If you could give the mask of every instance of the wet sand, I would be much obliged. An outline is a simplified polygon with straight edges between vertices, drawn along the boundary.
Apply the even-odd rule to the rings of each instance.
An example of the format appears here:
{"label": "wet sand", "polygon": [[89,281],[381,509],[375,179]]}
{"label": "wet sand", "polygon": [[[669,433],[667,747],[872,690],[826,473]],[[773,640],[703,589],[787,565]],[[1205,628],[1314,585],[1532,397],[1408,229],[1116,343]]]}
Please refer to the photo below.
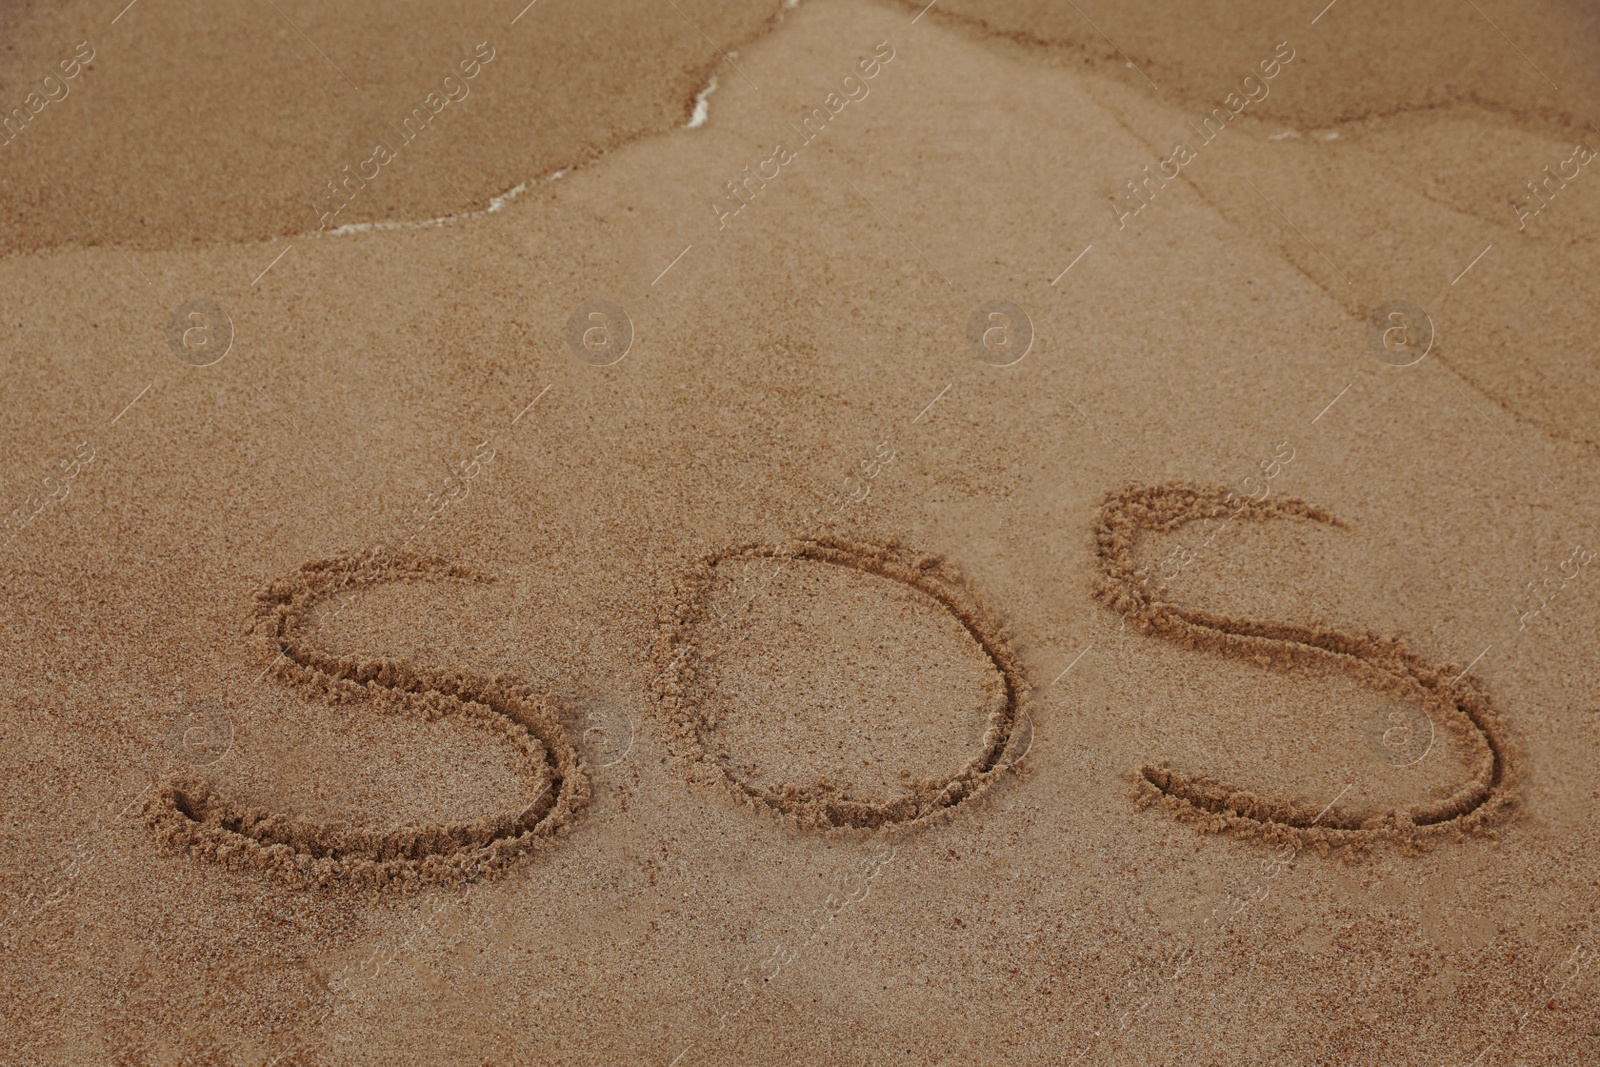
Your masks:
{"label": "wet sand", "polygon": [[[0,148],[0,192],[9,208],[1,252],[87,245],[172,249],[270,238],[355,225],[438,217],[481,208],[520,183],[585,165],[627,141],[688,122],[695,96],[729,53],[780,21],[779,0],[684,0],[674,6],[629,1],[597,15],[582,5],[548,1],[454,5],[447,11],[426,3],[340,5],[336,8],[278,2],[243,11],[198,2],[158,5],[77,1],[58,5],[23,3],[0,15],[7,45],[5,110],[24,109]],[[58,65],[83,55],[94,60],[72,79]],[[26,101],[32,91],[43,105],[36,113]]]}
{"label": "wet sand", "polygon": [[[96,54],[0,157],[7,218],[0,452],[4,591],[4,1033],[18,1063],[1029,1063],[1590,1063],[1595,1057],[1599,670],[1588,648],[1600,615],[1593,277],[1600,205],[1584,150],[1596,37],[1576,7],[1419,9],[1400,22],[1357,6],[1206,13],[809,0],[795,8],[641,7],[636,22],[548,1],[475,13],[173,10],[11,10],[1,85],[12,103],[85,38]],[[402,152],[320,233],[309,203],[368,116],[404,109],[486,39],[497,51],[436,119],[450,145]],[[173,162],[175,115],[192,115],[217,170]],[[351,95],[288,20],[366,88]],[[292,99],[322,110],[297,127]]]}

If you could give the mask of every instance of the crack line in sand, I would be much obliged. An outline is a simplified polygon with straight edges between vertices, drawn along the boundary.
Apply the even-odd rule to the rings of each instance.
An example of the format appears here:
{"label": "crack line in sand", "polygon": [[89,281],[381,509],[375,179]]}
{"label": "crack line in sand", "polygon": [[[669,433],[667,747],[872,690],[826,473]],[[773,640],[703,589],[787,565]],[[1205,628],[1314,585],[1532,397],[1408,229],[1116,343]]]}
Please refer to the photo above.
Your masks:
{"label": "crack line in sand", "polygon": [[1069,5],[1074,8],[1109,45],[1121,55],[1128,67],[1134,69],[1150,84],[1151,88],[1159,93],[1159,87],[1145,74],[1141,68],[1137,67],[1127,55],[1087,16],[1074,0],[1068,0]]}
{"label": "crack line in sand", "polygon": [[1350,280],[1293,222],[1252,182],[1247,177],[1245,180],[1258,194],[1301,238],[1343,278],[1348,286],[1354,285]]}
{"label": "crack line in sand", "polygon": [[[1557,487],[1551,480],[1504,431],[1487,416],[1472,400],[1468,394],[1452,378],[1451,383],[1483,421],[1498,433],[1521,456],[1524,461],[1544,482],[1550,490],[1555,491]],[[1591,532],[1596,532],[1590,525]]]}
{"label": "crack line in sand", "polygon": [[1411,651],[1402,639],[1230,616],[1160,601],[1134,556],[1143,532],[1167,532],[1192,521],[1242,514],[1254,520],[1293,519],[1345,527],[1334,515],[1298,500],[1236,502],[1224,491],[1172,483],[1156,486],[1130,486],[1107,497],[1095,535],[1101,574],[1093,595],[1112,610],[1126,609],[1142,633],[1281,671],[1332,666],[1365,687],[1413,700],[1440,717],[1473,750],[1468,780],[1447,798],[1367,816],[1336,811],[1328,826],[1320,825],[1326,811],[1309,821],[1292,799],[1266,796],[1204,776],[1187,776],[1165,763],[1141,767],[1138,776],[1139,808],[1155,803],[1201,830],[1327,849],[1331,844],[1364,847],[1383,839],[1411,844],[1423,837],[1484,831],[1514,807],[1518,773],[1497,711],[1486,690],[1473,679],[1456,691],[1472,665],[1457,674],[1453,665],[1429,663]]}
{"label": "crack line in sand", "polygon": [[[830,535],[780,545],[751,544],[712,552],[695,561],[662,607],[656,662],[665,664],[652,686],[653,698],[673,732],[672,746],[690,765],[691,781],[713,782],[750,806],[801,828],[832,831],[919,825],[949,814],[959,803],[985,795],[1012,766],[1003,762],[1026,706],[1028,687],[1023,669],[997,617],[939,556],[916,552],[896,543],[881,545],[854,543]],[[990,713],[981,751],[941,786],[936,779],[924,779],[896,798],[878,801],[857,799],[847,789],[830,784],[761,786],[747,780],[725,760],[715,760],[707,745],[712,726],[694,681],[699,653],[694,630],[705,617],[716,565],[723,563],[776,558],[806,560],[858,571],[905,584],[933,599],[962,625],[1000,676],[1005,699]]]}

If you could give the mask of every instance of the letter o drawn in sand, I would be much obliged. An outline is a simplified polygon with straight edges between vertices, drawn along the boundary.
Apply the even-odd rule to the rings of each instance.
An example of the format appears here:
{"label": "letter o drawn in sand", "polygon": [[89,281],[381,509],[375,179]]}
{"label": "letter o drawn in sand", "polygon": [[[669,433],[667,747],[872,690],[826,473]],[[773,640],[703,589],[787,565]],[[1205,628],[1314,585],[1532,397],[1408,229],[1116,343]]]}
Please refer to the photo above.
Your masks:
{"label": "letter o drawn in sand", "polygon": [[[1096,550],[1101,571],[1094,595],[1145,634],[1282,670],[1337,669],[1362,685],[1422,709],[1416,722],[1437,722],[1464,740],[1472,750],[1466,781],[1447,797],[1362,818],[1332,804],[1323,809],[1257,793],[1203,776],[1190,776],[1164,764],[1143,766],[1138,781],[1141,807],[1154,803],[1205,831],[1291,842],[1297,847],[1365,846],[1383,840],[1413,843],[1422,838],[1480,831],[1514,806],[1517,774],[1498,714],[1484,688],[1454,665],[1428,663],[1397,638],[1223,615],[1161,601],[1134,558],[1143,531],[1168,532],[1188,522],[1207,519],[1300,520],[1341,527],[1345,524],[1327,512],[1297,500],[1255,501],[1237,498],[1226,490],[1168,484],[1157,486],[1131,486],[1109,497],[1101,510]],[[1389,742],[1409,750],[1396,733]]]}
{"label": "letter o drawn in sand", "polygon": [[[938,556],[915,552],[897,544],[870,545],[825,536],[778,545],[752,544],[714,552],[698,559],[684,575],[664,609],[657,653],[661,671],[653,688],[655,701],[674,732],[674,748],[690,762],[692,780],[716,783],[746,803],[805,829],[838,831],[921,824],[946,817],[957,804],[982,796],[1021,759],[1033,733],[1025,706],[1028,689],[1023,670],[997,618]],[[696,676],[704,668],[698,641],[716,626],[707,606],[717,564],[738,563],[759,567],[787,567],[800,560],[863,572],[905,584],[931,599],[952,616],[976,642],[988,664],[998,673],[1002,694],[987,721],[979,752],[951,776],[909,782],[904,792],[888,799],[862,799],[835,785],[757,784],[711,753],[712,717],[702,705]]]}
{"label": "letter o drawn in sand", "polygon": [[318,604],[351,590],[396,580],[490,581],[467,569],[435,558],[371,552],[309,563],[258,591],[253,617],[277,677],[333,705],[362,704],[381,714],[407,714],[433,720],[449,717],[493,735],[518,751],[532,799],[522,810],[486,816],[470,822],[372,830],[244,809],[219,796],[212,784],[190,770],[163,782],[145,808],[144,819],[165,846],[237,867],[262,871],[301,886],[414,884],[467,881],[503,869],[529,855],[544,839],[563,831],[590,796],[586,771],[551,709],[513,679],[484,680],[459,672],[428,669],[389,659],[365,661],[320,650],[304,639],[307,621]]}

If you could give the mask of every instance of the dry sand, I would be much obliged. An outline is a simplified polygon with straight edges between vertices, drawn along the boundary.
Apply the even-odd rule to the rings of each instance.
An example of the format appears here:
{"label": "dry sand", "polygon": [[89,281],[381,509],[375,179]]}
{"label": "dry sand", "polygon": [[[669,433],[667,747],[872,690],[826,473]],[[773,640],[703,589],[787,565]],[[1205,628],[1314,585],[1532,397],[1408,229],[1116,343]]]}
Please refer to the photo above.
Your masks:
{"label": "dry sand", "polygon": [[[0,106],[32,115],[0,156],[6,354],[0,376],[3,785],[1,1060],[22,1064],[715,1063],[1592,1064],[1600,1057],[1599,794],[1600,362],[1594,355],[1600,26],[1579,3],[1144,7],[859,0],[766,4],[246,7],[118,1],[5,10]],[[325,185],[445,80],[467,85],[319,231]]]}

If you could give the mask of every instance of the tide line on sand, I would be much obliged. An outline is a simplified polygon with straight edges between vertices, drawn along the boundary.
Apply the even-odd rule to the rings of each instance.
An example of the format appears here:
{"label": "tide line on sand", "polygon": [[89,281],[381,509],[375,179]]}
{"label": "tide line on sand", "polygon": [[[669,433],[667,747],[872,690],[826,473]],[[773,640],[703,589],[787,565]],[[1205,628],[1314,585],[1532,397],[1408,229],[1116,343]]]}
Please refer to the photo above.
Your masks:
{"label": "tide line on sand", "polygon": [[[347,224],[321,234],[314,232],[310,236],[336,236],[375,231],[436,227],[466,219],[499,212],[513,200],[525,192],[533,182],[525,180],[501,194],[491,198],[486,208],[463,211],[433,218],[417,220],[385,220]],[[544,181],[555,181],[565,176],[565,170],[558,170],[547,176]]]}
{"label": "tide line on sand", "polygon": [[[532,182],[524,181],[499,195],[491,198],[486,208],[457,212],[432,218],[416,220],[383,220],[347,224],[325,232],[328,237],[370,232],[401,229],[432,228],[479,216],[498,212],[527,190]],[[714,74],[703,89],[696,95],[692,112],[683,129],[698,129],[707,122],[709,111],[708,98],[719,86]],[[543,180],[554,181],[564,177],[565,170],[557,170]]]}

